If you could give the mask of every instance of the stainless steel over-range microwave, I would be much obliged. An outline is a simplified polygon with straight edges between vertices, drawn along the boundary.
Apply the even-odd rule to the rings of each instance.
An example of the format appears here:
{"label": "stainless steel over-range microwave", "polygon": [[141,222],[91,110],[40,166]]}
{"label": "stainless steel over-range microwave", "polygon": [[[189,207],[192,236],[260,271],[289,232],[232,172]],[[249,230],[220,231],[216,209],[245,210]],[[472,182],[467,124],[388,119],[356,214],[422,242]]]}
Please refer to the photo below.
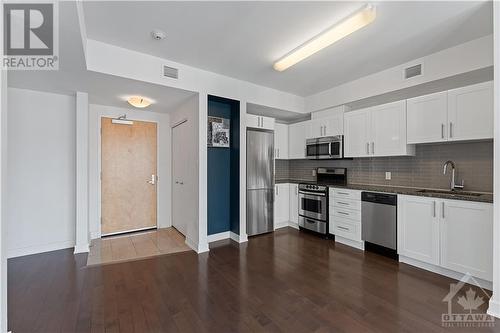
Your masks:
{"label": "stainless steel over-range microwave", "polygon": [[334,136],[309,139],[306,140],[306,157],[309,159],[343,159],[343,135],[338,136]]}

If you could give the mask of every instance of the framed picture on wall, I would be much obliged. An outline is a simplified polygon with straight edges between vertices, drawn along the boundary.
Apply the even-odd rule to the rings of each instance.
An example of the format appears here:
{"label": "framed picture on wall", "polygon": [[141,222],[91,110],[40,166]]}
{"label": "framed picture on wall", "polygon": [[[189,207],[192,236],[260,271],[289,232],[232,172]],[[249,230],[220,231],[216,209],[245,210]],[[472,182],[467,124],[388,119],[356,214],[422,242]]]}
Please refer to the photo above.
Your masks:
{"label": "framed picture on wall", "polygon": [[207,140],[207,147],[217,147],[230,148],[230,120],[228,119],[216,117],[208,117]]}

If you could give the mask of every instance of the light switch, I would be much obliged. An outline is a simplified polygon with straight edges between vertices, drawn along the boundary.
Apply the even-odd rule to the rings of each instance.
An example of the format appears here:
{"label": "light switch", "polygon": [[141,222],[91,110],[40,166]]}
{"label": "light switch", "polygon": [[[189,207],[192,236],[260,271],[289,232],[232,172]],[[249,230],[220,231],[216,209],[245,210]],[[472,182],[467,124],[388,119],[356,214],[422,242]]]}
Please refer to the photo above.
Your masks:
{"label": "light switch", "polygon": [[385,179],[387,180],[391,180],[391,172],[385,172]]}

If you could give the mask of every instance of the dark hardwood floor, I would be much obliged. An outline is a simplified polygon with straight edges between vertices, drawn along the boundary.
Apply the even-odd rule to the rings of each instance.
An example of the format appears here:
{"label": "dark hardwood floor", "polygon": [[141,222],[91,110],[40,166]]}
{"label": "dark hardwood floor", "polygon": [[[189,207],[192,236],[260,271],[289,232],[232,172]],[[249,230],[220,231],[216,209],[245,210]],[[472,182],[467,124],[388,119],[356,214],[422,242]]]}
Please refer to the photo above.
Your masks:
{"label": "dark hardwood floor", "polygon": [[[156,258],[97,267],[85,268],[86,255],[73,255],[71,249],[13,259],[8,262],[8,306],[9,328],[13,333],[30,332],[295,332],[447,332],[474,331],[470,328],[442,328],[441,314],[447,312],[447,304],[441,301],[449,291],[449,285],[453,280],[370,253],[364,253],[339,244],[286,228],[273,233],[253,238],[245,244],[223,241],[212,246],[209,253],[198,255],[192,252],[161,256]],[[500,321],[492,328],[483,328],[482,331],[500,331]]]}

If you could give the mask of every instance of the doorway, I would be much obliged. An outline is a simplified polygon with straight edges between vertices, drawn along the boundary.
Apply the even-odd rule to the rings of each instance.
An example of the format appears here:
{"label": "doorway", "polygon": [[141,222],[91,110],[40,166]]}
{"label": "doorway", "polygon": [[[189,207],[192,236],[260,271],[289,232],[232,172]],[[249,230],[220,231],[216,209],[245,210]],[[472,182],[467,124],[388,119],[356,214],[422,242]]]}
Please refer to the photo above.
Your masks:
{"label": "doorway", "polygon": [[102,236],[155,228],[157,227],[157,124],[153,122],[137,121],[116,121],[111,118],[102,117],[101,122],[101,232]]}
{"label": "doorway", "polygon": [[189,168],[187,163],[190,163],[188,155],[188,151],[186,144],[189,140],[188,136],[190,131],[188,127],[188,122],[185,121],[172,128],[172,225],[181,233],[186,236],[187,223],[186,219],[189,211],[192,210],[192,202],[190,199],[187,186]]}

